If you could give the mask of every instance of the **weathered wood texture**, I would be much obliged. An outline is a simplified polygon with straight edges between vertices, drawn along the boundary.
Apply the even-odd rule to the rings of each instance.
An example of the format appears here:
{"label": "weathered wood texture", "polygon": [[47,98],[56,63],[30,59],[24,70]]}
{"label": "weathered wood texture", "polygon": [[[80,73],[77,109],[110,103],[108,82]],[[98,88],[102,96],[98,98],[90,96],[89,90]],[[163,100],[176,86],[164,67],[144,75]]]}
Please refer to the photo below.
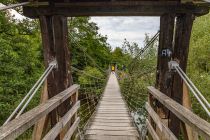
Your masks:
{"label": "weathered wood texture", "polygon": [[[55,59],[55,55],[53,33],[52,21],[52,17],[48,16],[40,16],[39,21],[40,21],[40,25],[42,38],[43,49],[44,57],[45,68],[47,68],[50,62],[54,60]],[[47,79],[48,83],[47,81],[48,97],[50,98],[57,94],[57,89],[56,82],[54,82],[55,77],[57,72],[53,71],[48,75]],[[49,116],[51,122],[51,126],[54,126],[57,122],[57,114],[56,110],[55,110],[51,112]]]}
{"label": "weathered wood texture", "polygon": [[50,16],[51,15],[62,15],[70,17],[71,16],[159,16],[165,13],[194,13],[200,15],[208,13],[208,8],[207,6],[203,6],[191,4],[181,4],[180,1],[138,1],[140,0],[134,1],[130,1],[126,0],[120,1],[99,1],[91,0],[93,1],[79,2],[81,1],[65,2],[63,3],[59,1],[50,2],[50,5],[46,6],[40,6],[24,7],[24,15],[29,17],[36,18],[39,16],[44,15]]}
{"label": "weathered wood texture", "polygon": [[[171,95],[171,86],[167,83],[171,84],[167,81],[170,80],[170,79],[168,71],[168,63],[171,59],[171,56],[164,56],[162,55],[162,51],[167,49],[172,52],[173,48],[173,43],[172,45],[173,40],[174,24],[175,18],[175,14],[165,14],[160,17],[160,32],[159,39],[158,56],[157,65],[156,84],[156,88],[157,88],[163,93],[170,97]],[[159,103],[157,103],[157,112],[161,119],[168,119],[168,115],[169,113],[167,109],[162,105]]]}
{"label": "weathered wood texture", "polygon": [[44,103],[43,103],[31,110],[25,113],[19,117],[13,120],[7,124],[1,127],[0,128],[0,140],[13,139],[17,138],[20,135],[28,129],[42,118],[48,114],[50,112],[61,104],[78,91],[79,87],[78,85],[72,85],[72,86],[55,96]]}
{"label": "weathered wood texture", "polygon": [[146,124],[149,132],[153,140],[160,140],[160,139],[157,134],[153,127],[152,126],[149,122],[150,121],[146,120]]}
{"label": "weathered wood texture", "polygon": [[74,122],[73,124],[67,132],[64,137],[63,140],[70,140],[72,136],[77,129],[80,121],[80,119],[81,118],[77,117]]}
{"label": "weathered wood texture", "polygon": [[120,92],[119,84],[118,84],[116,76],[113,74],[111,74],[108,81],[102,98],[97,108],[95,113],[91,119],[87,127],[85,134],[85,138],[88,139],[109,140],[113,139],[120,140],[136,140],[140,137],[139,136],[137,129],[134,125],[133,119],[131,117],[129,113],[129,111],[124,101]]}
{"label": "weathered wood texture", "polygon": [[172,99],[165,95],[161,92],[153,87],[148,87],[150,93],[159,101],[166,107],[181,120],[185,123],[187,124],[201,136],[207,139],[210,139],[210,123],[209,123],[196,115],[192,112],[178,103]]}
{"label": "weathered wood texture", "polygon": [[154,121],[156,125],[160,131],[161,132],[160,136],[159,136],[161,140],[178,140],[170,130],[162,121],[158,115],[147,102],[146,104],[146,109],[149,114]]}
{"label": "weathered wood texture", "polygon": [[[189,45],[191,33],[192,26],[194,18],[194,15],[190,14],[182,14],[177,16],[176,28],[175,37],[175,44],[173,54],[173,60],[176,60],[183,71],[186,72],[187,62],[188,57]],[[178,102],[178,103],[182,104],[183,100],[183,81],[180,76],[176,73],[173,75],[172,84],[171,88],[172,86],[171,98]],[[169,127],[173,132],[177,137],[180,133],[180,127],[181,123],[177,117],[173,113],[169,115],[170,120]]]}
{"label": "weathered wood texture", "polygon": [[[43,135],[45,135],[47,131],[47,127],[49,119],[49,117],[47,116],[45,116],[42,118],[35,124],[32,136],[32,140],[41,140]],[[41,93],[41,97],[40,101],[41,99],[40,103],[43,103],[47,101],[48,99],[47,85],[47,81],[45,80],[43,88]]]}
{"label": "weathered wood texture", "polygon": [[[193,131],[191,127],[188,125],[182,122],[182,128],[184,136],[184,139],[187,140],[198,140],[198,136],[197,132]],[[184,82],[183,85],[183,98],[182,105],[187,108],[187,109],[192,110],[191,105],[192,107],[191,102],[190,93],[188,88],[186,84]]]}
{"label": "weathered wood texture", "polygon": [[80,106],[80,102],[78,100],[77,103],[63,116],[59,121],[47,134],[43,139],[44,140],[51,140],[55,139],[62,130],[71,119],[75,113],[76,113]]}
{"label": "weathered wood texture", "polygon": [[[52,71],[47,80],[48,84],[48,92],[49,98],[50,98],[56,95],[60,92],[72,85],[70,65],[70,53],[68,45],[68,36],[67,19],[66,17],[59,15],[55,15],[51,16],[40,16],[40,21],[42,36],[43,47],[44,53],[44,57],[45,67],[48,67],[49,63],[53,60],[56,59],[58,67],[57,69]],[[51,121],[51,127],[53,127],[58,121],[59,117],[62,117],[71,107],[70,103],[70,99],[67,99],[64,103],[59,106],[56,110],[52,111],[49,115],[49,117]]]}

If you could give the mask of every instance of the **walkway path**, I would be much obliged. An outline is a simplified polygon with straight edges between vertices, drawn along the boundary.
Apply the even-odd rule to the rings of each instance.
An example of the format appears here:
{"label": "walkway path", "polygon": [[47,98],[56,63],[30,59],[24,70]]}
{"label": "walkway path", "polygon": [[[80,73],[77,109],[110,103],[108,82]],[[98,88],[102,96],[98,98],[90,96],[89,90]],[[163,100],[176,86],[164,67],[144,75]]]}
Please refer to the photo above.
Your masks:
{"label": "walkway path", "polygon": [[116,76],[113,74],[111,74],[108,81],[102,98],[96,110],[95,114],[91,119],[85,133],[85,139],[92,140],[137,140],[139,137],[139,135],[132,118],[129,113],[128,109],[123,99],[121,94],[119,85]]}

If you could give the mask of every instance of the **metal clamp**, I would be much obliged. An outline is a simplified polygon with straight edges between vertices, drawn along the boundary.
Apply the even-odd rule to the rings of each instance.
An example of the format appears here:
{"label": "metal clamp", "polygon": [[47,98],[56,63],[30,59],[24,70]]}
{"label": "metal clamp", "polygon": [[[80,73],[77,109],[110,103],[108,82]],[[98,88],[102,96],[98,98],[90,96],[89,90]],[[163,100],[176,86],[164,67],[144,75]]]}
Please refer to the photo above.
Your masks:
{"label": "metal clamp", "polygon": [[48,66],[52,66],[57,69],[58,68],[57,61],[56,59],[54,60],[48,64],[50,65]]}
{"label": "metal clamp", "polygon": [[175,68],[179,66],[179,64],[175,61],[169,61],[168,63],[168,67],[170,71],[173,71],[177,69]]}

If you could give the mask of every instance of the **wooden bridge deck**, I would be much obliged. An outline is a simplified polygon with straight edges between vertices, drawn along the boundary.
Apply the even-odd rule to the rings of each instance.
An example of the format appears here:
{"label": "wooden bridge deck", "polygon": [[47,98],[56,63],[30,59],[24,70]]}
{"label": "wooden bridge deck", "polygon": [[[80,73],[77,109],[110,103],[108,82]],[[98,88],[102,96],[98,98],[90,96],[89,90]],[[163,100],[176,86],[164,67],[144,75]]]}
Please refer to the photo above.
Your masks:
{"label": "wooden bridge deck", "polygon": [[85,139],[106,140],[136,140],[139,138],[139,134],[136,127],[135,126],[132,118],[129,113],[128,109],[123,99],[121,94],[119,85],[116,76],[113,74],[111,74],[108,81],[102,98],[98,106],[94,115],[91,119],[85,133]]}

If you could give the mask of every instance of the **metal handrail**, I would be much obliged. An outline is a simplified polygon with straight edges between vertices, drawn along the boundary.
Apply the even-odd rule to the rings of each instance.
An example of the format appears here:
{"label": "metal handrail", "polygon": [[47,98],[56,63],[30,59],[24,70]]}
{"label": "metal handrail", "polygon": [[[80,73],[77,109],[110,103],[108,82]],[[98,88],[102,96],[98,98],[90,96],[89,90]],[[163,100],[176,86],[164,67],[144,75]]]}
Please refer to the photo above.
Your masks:
{"label": "metal handrail", "polygon": [[209,112],[210,105],[206,98],[205,98],[193,83],[189,78],[179,66],[179,64],[175,61],[170,61],[169,64],[169,70],[175,70],[179,75],[184,82],[196,98],[202,107],[208,115],[210,118],[210,110]]}

